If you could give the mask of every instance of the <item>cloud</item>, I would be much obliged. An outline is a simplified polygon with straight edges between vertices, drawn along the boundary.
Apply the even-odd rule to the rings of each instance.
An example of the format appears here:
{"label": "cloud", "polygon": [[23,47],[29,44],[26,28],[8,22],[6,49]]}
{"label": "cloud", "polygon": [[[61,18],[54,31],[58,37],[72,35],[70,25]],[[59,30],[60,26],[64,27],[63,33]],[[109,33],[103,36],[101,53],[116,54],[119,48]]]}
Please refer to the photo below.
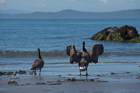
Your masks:
{"label": "cloud", "polygon": [[46,7],[46,4],[42,4],[38,5],[34,4],[30,4],[30,6],[35,7]]}
{"label": "cloud", "polygon": [[0,3],[5,3],[5,0],[0,0]]}
{"label": "cloud", "polygon": [[100,0],[101,3],[102,1],[105,5],[109,0]]}
{"label": "cloud", "polygon": [[76,0],[68,0],[66,1],[71,1],[72,2]]}
{"label": "cloud", "polygon": [[[132,2],[137,0],[99,0],[101,2],[105,4],[111,1],[124,2],[126,2],[131,1]],[[98,1],[98,0],[97,0],[97,1]]]}
{"label": "cloud", "polygon": [[[126,1],[137,1],[135,0],[65,0],[68,1],[72,1],[70,2],[77,1],[95,1],[93,2],[99,1],[105,4],[109,2],[110,1],[119,1],[123,2]],[[44,0],[44,1],[45,1],[46,0]]]}
{"label": "cloud", "polygon": [[76,1],[74,0],[69,0],[72,1]]}
{"label": "cloud", "polygon": [[119,0],[122,1],[136,1],[134,0]]}

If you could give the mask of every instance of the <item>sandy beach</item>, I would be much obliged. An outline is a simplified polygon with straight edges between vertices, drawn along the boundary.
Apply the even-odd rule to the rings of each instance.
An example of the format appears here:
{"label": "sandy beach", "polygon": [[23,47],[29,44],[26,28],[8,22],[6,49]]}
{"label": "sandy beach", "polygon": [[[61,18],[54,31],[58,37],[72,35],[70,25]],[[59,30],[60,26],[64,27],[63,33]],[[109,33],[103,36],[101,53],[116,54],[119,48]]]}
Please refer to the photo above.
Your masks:
{"label": "sandy beach", "polygon": [[[38,92],[45,93],[139,93],[140,89],[140,73],[138,72],[133,71],[131,72],[122,71],[120,72],[116,71],[112,72],[100,72],[92,74],[90,72],[88,77],[83,74],[81,77],[77,72],[76,74],[74,73],[62,74],[62,76],[59,72],[59,75],[40,75],[42,76],[36,75],[37,76],[32,75],[31,76],[29,72],[26,72],[26,74],[6,75],[4,75],[0,76],[0,93],[40,93]],[[140,69],[140,68],[138,65],[136,68]]]}

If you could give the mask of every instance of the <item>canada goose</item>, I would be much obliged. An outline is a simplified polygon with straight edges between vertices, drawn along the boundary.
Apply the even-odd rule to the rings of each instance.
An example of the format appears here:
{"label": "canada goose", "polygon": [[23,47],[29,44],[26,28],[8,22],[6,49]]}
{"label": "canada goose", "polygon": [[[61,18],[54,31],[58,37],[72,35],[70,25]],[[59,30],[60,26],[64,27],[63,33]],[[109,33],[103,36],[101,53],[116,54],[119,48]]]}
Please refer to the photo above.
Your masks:
{"label": "canada goose", "polygon": [[40,53],[40,49],[39,48],[37,49],[38,53],[39,59],[37,59],[32,63],[31,70],[35,70],[35,74],[36,72],[36,70],[40,70],[39,76],[40,74],[41,76],[41,69],[43,68],[44,64],[44,62],[42,58]]}
{"label": "canada goose", "polygon": [[93,45],[92,48],[90,52],[86,52],[82,50],[81,52],[77,52],[74,45],[71,45],[67,46],[67,55],[71,56],[70,57],[70,63],[73,64],[75,62],[79,64],[80,74],[81,76],[81,71],[86,71],[86,75],[88,75],[87,70],[89,63],[93,63],[91,62],[97,63],[98,61],[98,56],[102,54],[104,52],[104,48],[102,44],[95,44],[97,45]]}

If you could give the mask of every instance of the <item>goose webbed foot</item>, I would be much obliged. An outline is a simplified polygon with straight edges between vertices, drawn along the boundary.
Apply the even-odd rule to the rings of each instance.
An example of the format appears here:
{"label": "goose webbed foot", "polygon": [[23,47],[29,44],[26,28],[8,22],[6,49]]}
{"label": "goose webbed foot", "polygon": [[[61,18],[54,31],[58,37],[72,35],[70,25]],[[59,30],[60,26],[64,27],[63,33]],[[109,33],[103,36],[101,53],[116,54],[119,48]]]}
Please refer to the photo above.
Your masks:
{"label": "goose webbed foot", "polygon": [[39,75],[40,77],[41,74],[41,70],[40,68]]}
{"label": "goose webbed foot", "polygon": [[86,76],[90,76],[87,74],[86,72]]}
{"label": "goose webbed foot", "polygon": [[35,70],[34,73],[35,77],[37,74]]}
{"label": "goose webbed foot", "polygon": [[80,77],[82,75],[80,71]]}

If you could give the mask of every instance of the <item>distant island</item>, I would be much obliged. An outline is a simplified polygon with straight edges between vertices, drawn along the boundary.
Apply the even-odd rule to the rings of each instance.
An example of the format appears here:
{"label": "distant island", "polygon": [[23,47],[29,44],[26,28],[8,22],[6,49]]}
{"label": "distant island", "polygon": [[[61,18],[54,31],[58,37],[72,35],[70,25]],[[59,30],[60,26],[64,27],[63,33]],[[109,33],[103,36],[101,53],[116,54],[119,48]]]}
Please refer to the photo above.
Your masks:
{"label": "distant island", "polygon": [[48,19],[84,19],[99,18],[140,18],[140,9],[126,10],[119,11],[109,12],[86,12],[78,11],[67,9],[68,10],[64,10],[56,12],[38,12],[28,13],[12,14],[4,14],[0,13],[0,17],[1,19],[14,18],[14,19],[17,18],[23,18],[32,19],[30,18],[35,19],[45,19],[43,18]]}

